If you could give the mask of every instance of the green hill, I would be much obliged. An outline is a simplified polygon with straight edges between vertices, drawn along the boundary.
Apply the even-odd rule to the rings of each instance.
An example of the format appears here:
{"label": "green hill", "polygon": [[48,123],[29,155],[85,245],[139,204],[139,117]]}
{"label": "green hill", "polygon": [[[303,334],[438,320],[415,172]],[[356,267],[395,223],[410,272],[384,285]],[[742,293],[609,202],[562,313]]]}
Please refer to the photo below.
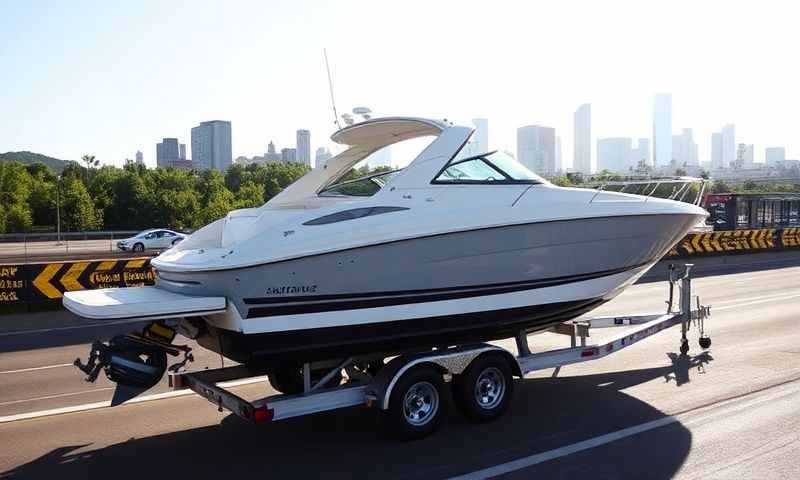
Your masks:
{"label": "green hill", "polygon": [[38,162],[43,163],[55,172],[58,173],[62,173],[67,161],[40,154],[26,151],[20,152],[12,152],[0,153],[0,161],[17,161],[24,164],[30,164]]}

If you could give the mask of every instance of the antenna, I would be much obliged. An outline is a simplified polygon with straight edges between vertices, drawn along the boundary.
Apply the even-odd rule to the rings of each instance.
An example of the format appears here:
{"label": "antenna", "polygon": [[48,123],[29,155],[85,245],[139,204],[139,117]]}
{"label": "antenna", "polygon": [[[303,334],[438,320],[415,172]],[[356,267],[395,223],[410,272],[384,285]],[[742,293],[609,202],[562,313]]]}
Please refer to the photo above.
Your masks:
{"label": "antenna", "polygon": [[332,82],[331,74],[328,59],[327,52],[325,48],[323,50],[325,61],[328,79],[330,93],[332,105],[335,121],[337,128],[341,130],[341,126],[339,122],[338,115],[335,103],[334,96],[334,92]]}

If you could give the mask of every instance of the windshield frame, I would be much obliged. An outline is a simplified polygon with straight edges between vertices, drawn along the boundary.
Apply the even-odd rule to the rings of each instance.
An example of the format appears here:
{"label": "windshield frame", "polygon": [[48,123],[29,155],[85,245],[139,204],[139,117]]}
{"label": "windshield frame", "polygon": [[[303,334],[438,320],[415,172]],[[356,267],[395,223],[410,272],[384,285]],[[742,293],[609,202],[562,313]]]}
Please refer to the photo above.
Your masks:
{"label": "windshield frame", "polygon": [[[430,183],[436,185],[540,185],[545,183],[544,181],[535,179],[515,179],[486,157],[488,157],[498,152],[497,150],[487,152],[471,156],[461,159],[452,159],[439,170]],[[453,180],[440,180],[440,178],[446,170],[453,166],[473,160],[480,160],[501,175],[504,179],[496,180],[475,180],[471,179]],[[535,175],[535,172],[530,172]]]}

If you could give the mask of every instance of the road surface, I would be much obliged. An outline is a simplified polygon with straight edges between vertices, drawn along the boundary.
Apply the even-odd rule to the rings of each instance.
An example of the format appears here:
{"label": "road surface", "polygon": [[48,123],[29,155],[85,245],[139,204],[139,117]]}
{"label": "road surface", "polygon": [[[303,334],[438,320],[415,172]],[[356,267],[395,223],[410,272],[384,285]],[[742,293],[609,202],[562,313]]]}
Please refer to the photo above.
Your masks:
{"label": "road surface", "polygon": [[[184,478],[444,478],[639,478],[800,479],[800,266],[702,277],[694,281],[694,292],[713,308],[709,327],[713,342],[711,350],[701,354],[693,331],[691,356],[678,356],[679,326],[599,361],[562,368],[557,379],[547,370],[516,382],[515,399],[508,414],[494,423],[474,426],[452,411],[439,432],[419,442],[397,443],[384,438],[375,411],[357,408],[257,426],[247,424],[191,394],[114,407],[43,416],[41,412],[71,406],[90,406],[112,398],[108,383],[85,384],[68,364],[78,355],[84,355],[89,337],[127,327],[114,324],[97,333],[98,327],[21,334],[19,329],[0,336],[0,428],[0,478],[137,478],[177,476]],[[666,289],[664,281],[636,285],[595,314],[628,313],[662,310]],[[264,382],[235,387],[244,398],[256,398],[272,391]],[[564,339],[550,333],[531,337],[533,350],[564,344]],[[207,354],[198,359],[201,365],[214,365],[219,359]],[[597,330],[600,337],[614,332]]]}

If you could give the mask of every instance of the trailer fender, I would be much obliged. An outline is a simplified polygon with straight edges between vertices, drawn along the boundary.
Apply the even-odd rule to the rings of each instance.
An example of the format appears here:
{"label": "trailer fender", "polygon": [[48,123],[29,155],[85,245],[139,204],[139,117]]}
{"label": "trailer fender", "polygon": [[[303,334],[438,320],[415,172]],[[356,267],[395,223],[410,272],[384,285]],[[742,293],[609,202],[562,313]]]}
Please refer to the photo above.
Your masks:
{"label": "trailer fender", "polygon": [[480,355],[490,352],[497,352],[508,358],[512,370],[517,376],[522,376],[519,364],[514,356],[509,352],[499,347],[487,344],[478,344],[450,349],[425,352],[404,356],[400,356],[393,359],[379,372],[368,389],[367,394],[375,399],[380,409],[385,410],[389,408],[389,401],[393,388],[403,374],[416,366],[423,364],[431,364],[435,366],[444,374],[460,374]]}

